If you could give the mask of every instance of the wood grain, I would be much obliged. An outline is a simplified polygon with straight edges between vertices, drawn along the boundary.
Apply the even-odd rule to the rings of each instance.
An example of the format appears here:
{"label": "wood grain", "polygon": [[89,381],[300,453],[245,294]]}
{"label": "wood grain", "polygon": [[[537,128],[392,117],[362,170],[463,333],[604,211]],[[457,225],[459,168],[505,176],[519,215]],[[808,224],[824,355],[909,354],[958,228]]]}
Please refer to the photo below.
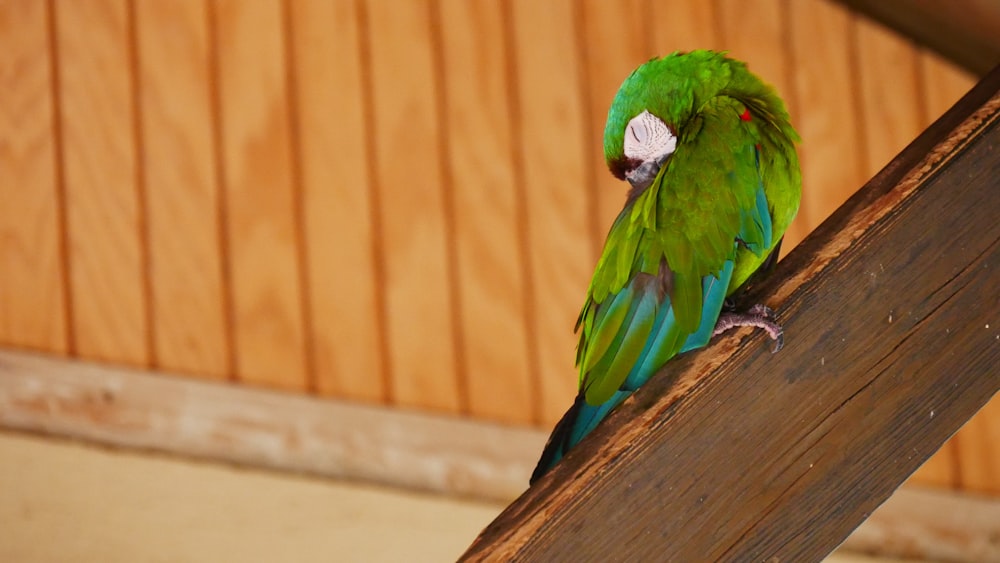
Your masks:
{"label": "wood grain", "polygon": [[46,3],[32,0],[17,0],[0,3],[0,35],[3,39],[0,58],[0,126],[0,223],[0,341],[14,346],[66,353],[68,348],[65,290],[66,274],[62,260],[62,203],[59,198],[53,94],[52,56],[49,39],[49,16]]}
{"label": "wood grain", "polygon": [[649,2],[649,14],[650,22],[647,29],[651,32],[653,49],[662,56],[677,51],[689,51],[697,49],[721,49],[720,24],[717,11],[717,2],[706,2],[698,0],[679,0],[672,2]]}
{"label": "wood grain", "polygon": [[462,407],[456,363],[453,289],[451,285],[446,196],[442,173],[442,125],[437,104],[441,85],[437,82],[429,0],[408,0],[393,3],[371,0],[365,3],[370,25],[366,31],[370,60],[375,143],[382,243],[385,261],[384,287],[388,322],[383,336],[388,339],[392,401],[402,406],[457,412]]}
{"label": "wood grain", "polygon": [[659,56],[652,45],[646,10],[647,4],[642,0],[631,0],[627,2],[609,2],[605,0],[589,0],[581,4],[582,35],[587,38],[582,43],[582,56],[585,63],[581,68],[586,78],[586,158],[589,164],[589,179],[593,187],[596,206],[593,220],[594,238],[597,245],[594,252],[599,254],[613,222],[624,206],[629,184],[615,178],[609,171],[604,156],[603,138],[608,112],[614,97],[622,83],[637,66],[655,56]]}
{"label": "wood grain", "polygon": [[225,202],[228,270],[233,300],[231,315],[234,330],[236,374],[241,381],[293,389],[306,388],[307,376],[304,327],[297,244],[297,222],[291,150],[291,136],[282,6],[279,0],[246,3],[233,0],[215,0],[213,19],[217,41],[219,99]]}
{"label": "wood grain", "polygon": [[518,200],[524,197],[524,190],[516,184],[510,98],[506,82],[509,64],[500,4],[468,2],[464,0],[444,0],[439,3],[446,107],[447,159],[455,206],[455,237],[464,364],[459,366],[468,394],[468,414],[474,417],[513,423],[528,423],[536,421],[538,400],[533,376],[537,367],[532,361],[527,326],[527,299],[521,224],[525,221],[524,210]]}
{"label": "wood grain", "polygon": [[738,0],[716,0],[716,6],[721,48],[728,51],[731,57],[747,62],[749,69],[775,88],[782,97],[792,96],[793,90],[793,83],[790,70],[790,54],[785,50],[784,36],[788,14],[783,13],[784,5],[782,0],[757,0],[751,7],[745,2]]}
{"label": "wood grain", "polygon": [[132,86],[128,7],[126,0],[83,0],[54,3],[59,91],[59,114],[68,228],[73,339],[76,353],[85,358],[135,365],[147,365],[149,358],[148,308],[143,281],[147,274],[142,239],[142,219],[138,181],[135,117],[135,94]]}
{"label": "wood grain", "polygon": [[323,395],[377,402],[385,399],[387,393],[379,344],[381,329],[377,298],[380,285],[375,268],[372,194],[367,137],[373,134],[370,123],[365,122],[364,98],[368,95],[362,84],[361,36],[357,2],[307,2],[290,2],[294,73],[297,114],[298,158],[301,169],[311,317],[310,337],[317,391]]}
{"label": "wood grain", "polygon": [[[924,50],[918,50],[918,58],[920,79],[919,88],[924,123],[929,124],[943,114],[975,85],[975,80],[970,74],[956,67],[934,53]],[[911,479],[912,482],[930,486],[953,488],[962,487],[963,453],[969,451],[961,447],[962,435],[971,436],[972,442],[978,441],[977,430],[978,418],[988,416],[989,409],[985,409],[967,425],[972,430],[960,430],[953,438],[943,445],[939,452],[920,468]],[[991,479],[995,487],[1000,480],[1000,471]],[[994,398],[992,402],[996,403],[998,399]]]}
{"label": "wood grain", "polygon": [[181,2],[135,2],[139,87],[140,145],[144,187],[148,206],[148,239],[151,293],[150,310],[154,320],[153,363],[159,368],[222,379],[232,372],[226,322],[221,246],[220,197],[211,108],[209,31],[206,4],[202,1]]}
{"label": "wood grain", "polygon": [[[866,175],[874,175],[929,124],[972,86],[971,83],[932,116],[924,110],[927,103],[920,79],[920,51],[911,43],[875,22],[859,18],[856,23],[859,58],[859,77],[861,96],[861,113],[864,125],[862,140],[864,144],[863,167]],[[949,441],[911,477],[911,482],[952,488],[956,483],[957,460],[953,442]]]}
{"label": "wood grain", "polygon": [[1000,62],[1000,5],[991,0],[962,0],[944,3],[934,0],[883,0],[876,2],[857,0],[838,0],[843,4],[894,29],[897,34],[912,38],[914,42],[927,46],[944,55],[956,65],[978,74],[986,73]]}
{"label": "wood grain", "polygon": [[[1000,397],[994,396],[975,417],[970,420],[955,436],[958,473],[958,485],[961,490],[983,495],[1000,496],[1000,452],[996,446],[1000,441]],[[1000,340],[1000,332],[995,319],[990,323],[984,323],[980,330],[987,333],[992,331],[995,336],[993,346]],[[994,297],[993,303],[994,311],[1000,304]],[[981,305],[988,308],[989,302],[987,297]]]}
{"label": "wood grain", "polygon": [[[928,130],[788,256],[750,298],[778,304],[786,334],[786,348],[779,354],[768,353],[765,335],[744,330],[683,358],[646,384],[552,470],[486,529],[462,560],[494,560],[818,560],[830,552],[913,471],[1000,389],[1000,347],[995,345],[997,331],[983,328],[994,319],[1000,299],[992,289],[1000,282],[1000,271],[990,266],[1000,259],[1000,225],[983,199],[993,192],[1000,165],[994,146],[1000,139],[1000,68],[959,105]],[[925,228],[931,218],[954,225],[955,245]],[[875,322],[879,338],[870,338]]]}
{"label": "wood grain", "polygon": [[852,17],[845,9],[829,0],[808,0],[804,2],[788,2],[791,30],[791,50],[796,54],[794,64],[797,116],[795,121],[802,139],[800,154],[803,170],[803,196],[800,214],[806,225],[815,227],[843,202],[864,180],[859,110],[853,87],[854,77],[852,58]]}
{"label": "wood grain", "polygon": [[855,21],[858,52],[865,54],[858,57],[858,79],[861,95],[860,120],[864,123],[862,140],[864,149],[862,169],[866,178],[874,175],[911,141],[931,122],[924,120],[921,96],[912,94],[919,91],[919,54],[912,44],[878,24],[860,18]]}
{"label": "wood grain", "polygon": [[[865,150],[864,167],[867,174],[874,174],[925,127],[949,108],[968,88],[954,94],[954,99],[937,101],[933,116],[928,109],[926,86],[920,66],[920,51],[905,39],[894,34],[875,22],[858,18],[857,23],[858,51],[866,55],[859,60],[862,110],[865,125],[863,139]],[[909,482],[940,487],[953,487],[957,485],[958,460],[954,441],[948,441],[914,473]]]}
{"label": "wood grain", "polygon": [[517,97],[520,138],[516,139],[523,168],[527,213],[526,227],[529,239],[529,272],[533,289],[532,304],[537,325],[535,332],[540,357],[538,387],[542,400],[541,422],[549,425],[559,418],[572,402],[578,381],[573,362],[576,339],[573,330],[596,257],[588,213],[587,170],[583,142],[585,109],[581,91],[581,72],[574,27],[576,4],[567,0],[540,3],[529,0],[514,0],[511,4],[514,62],[517,73]]}
{"label": "wood grain", "polygon": [[922,50],[919,52],[923,95],[925,99],[925,118],[928,123],[939,117],[975,85],[976,80],[973,75],[953,65],[933,52]]}

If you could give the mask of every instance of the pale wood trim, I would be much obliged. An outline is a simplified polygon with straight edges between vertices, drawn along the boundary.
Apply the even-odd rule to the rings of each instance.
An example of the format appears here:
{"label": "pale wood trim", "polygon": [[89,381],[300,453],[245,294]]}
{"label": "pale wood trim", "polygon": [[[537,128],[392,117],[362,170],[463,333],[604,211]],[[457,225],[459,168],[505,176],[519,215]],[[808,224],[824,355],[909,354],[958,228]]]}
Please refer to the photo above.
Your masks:
{"label": "pale wood trim", "polygon": [[0,350],[0,427],[82,439],[112,446],[148,449],[206,459],[347,479],[360,479],[404,487],[501,500],[511,500],[527,488],[527,478],[544,443],[545,433],[535,429],[502,426],[458,418],[317,399],[288,393]]}
{"label": "pale wood trim", "polygon": [[842,546],[844,550],[895,557],[931,561],[1000,561],[1000,499],[972,496],[956,492],[925,489],[914,487],[904,487],[898,490],[859,527],[855,530]]}

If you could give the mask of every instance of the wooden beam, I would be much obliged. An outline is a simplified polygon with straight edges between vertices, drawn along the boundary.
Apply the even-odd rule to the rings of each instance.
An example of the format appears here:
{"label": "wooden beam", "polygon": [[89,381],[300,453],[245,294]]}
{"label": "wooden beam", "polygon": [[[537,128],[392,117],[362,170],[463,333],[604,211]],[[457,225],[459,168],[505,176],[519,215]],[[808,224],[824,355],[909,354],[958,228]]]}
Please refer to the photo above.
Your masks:
{"label": "wooden beam", "polygon": [[786,348],[772,356],[765,335],[743,330],[669,364],[539,482],[505,510],[470,547],[463,560],[811,561],[830,553],[930,455],[1000,389],[1000,230],[997,179],[1000,175],[1000,67],[906,149],[779,264],[771,279],[751,291],[747,302],[763,302],[775,307],[785,328]]}
{"label": "wooden beam", "polygon": [[1000,62],[1000,3],[993,0],[952,0],[945,2],[938,0],[838,0],[845,6],[881,23],[918,43],[938,52],[978,76],[982,76]]}
{"label": "wooden beam", "polygon": [[287,393],[52,358],[0,349],[0,427],[86,440],[111,446],[147,449],[203,459],[346,479],[372,481],[388,485],[505,501],[521,493],[546,436],[536,429],[502,426],[464,419],[318,399]]}

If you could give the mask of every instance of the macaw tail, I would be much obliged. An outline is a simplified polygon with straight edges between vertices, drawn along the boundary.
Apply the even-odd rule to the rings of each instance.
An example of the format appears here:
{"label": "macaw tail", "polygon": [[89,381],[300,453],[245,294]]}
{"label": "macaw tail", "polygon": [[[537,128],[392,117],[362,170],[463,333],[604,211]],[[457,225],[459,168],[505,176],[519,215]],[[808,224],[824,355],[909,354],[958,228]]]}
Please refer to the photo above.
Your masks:
{"label": "macaw tail", "polygon": [[561,459],[569,447],[569,439],[578,416],[585,403],[583,390],[581,390],[571,406],[558,421],[548,439],[529,481],[529,486],[533,484]]}
{"label": "macaw tail", "polygon": [[633,392],[620,390],[613,395],[611,399],[600,405],[594,406],[585,402],[585,391],[581,390],[577,395],[574,402],[557,423],[548,439],[538,462],[529,480],[529,485],[533,484],[561,459],[569,449],[576,445],[581,439],[598,425],[612,409],[616,407]]}

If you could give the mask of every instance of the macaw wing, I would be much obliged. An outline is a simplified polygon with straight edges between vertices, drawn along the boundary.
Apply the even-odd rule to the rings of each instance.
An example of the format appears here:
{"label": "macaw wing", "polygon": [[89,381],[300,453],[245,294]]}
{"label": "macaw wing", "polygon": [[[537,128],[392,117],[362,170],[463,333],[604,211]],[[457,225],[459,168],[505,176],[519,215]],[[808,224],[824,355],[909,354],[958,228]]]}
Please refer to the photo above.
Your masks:
{"label": "macaw wing", "polygon": [[757,124],[744,104],[732,98],[721,96],[710,100],[681,133],[681,139],[663,177],[664,184],[668,187],[658,208],[658,222],[667,262],[674,274],[674,292],[671,296],[677,320],[685,331],[692,332],[699,326],[703,307],[701,284],[703,276],[718,273],[727,261],[735,259],[740,246],[763,259],[772,244],[772,220],[761,174]]}

